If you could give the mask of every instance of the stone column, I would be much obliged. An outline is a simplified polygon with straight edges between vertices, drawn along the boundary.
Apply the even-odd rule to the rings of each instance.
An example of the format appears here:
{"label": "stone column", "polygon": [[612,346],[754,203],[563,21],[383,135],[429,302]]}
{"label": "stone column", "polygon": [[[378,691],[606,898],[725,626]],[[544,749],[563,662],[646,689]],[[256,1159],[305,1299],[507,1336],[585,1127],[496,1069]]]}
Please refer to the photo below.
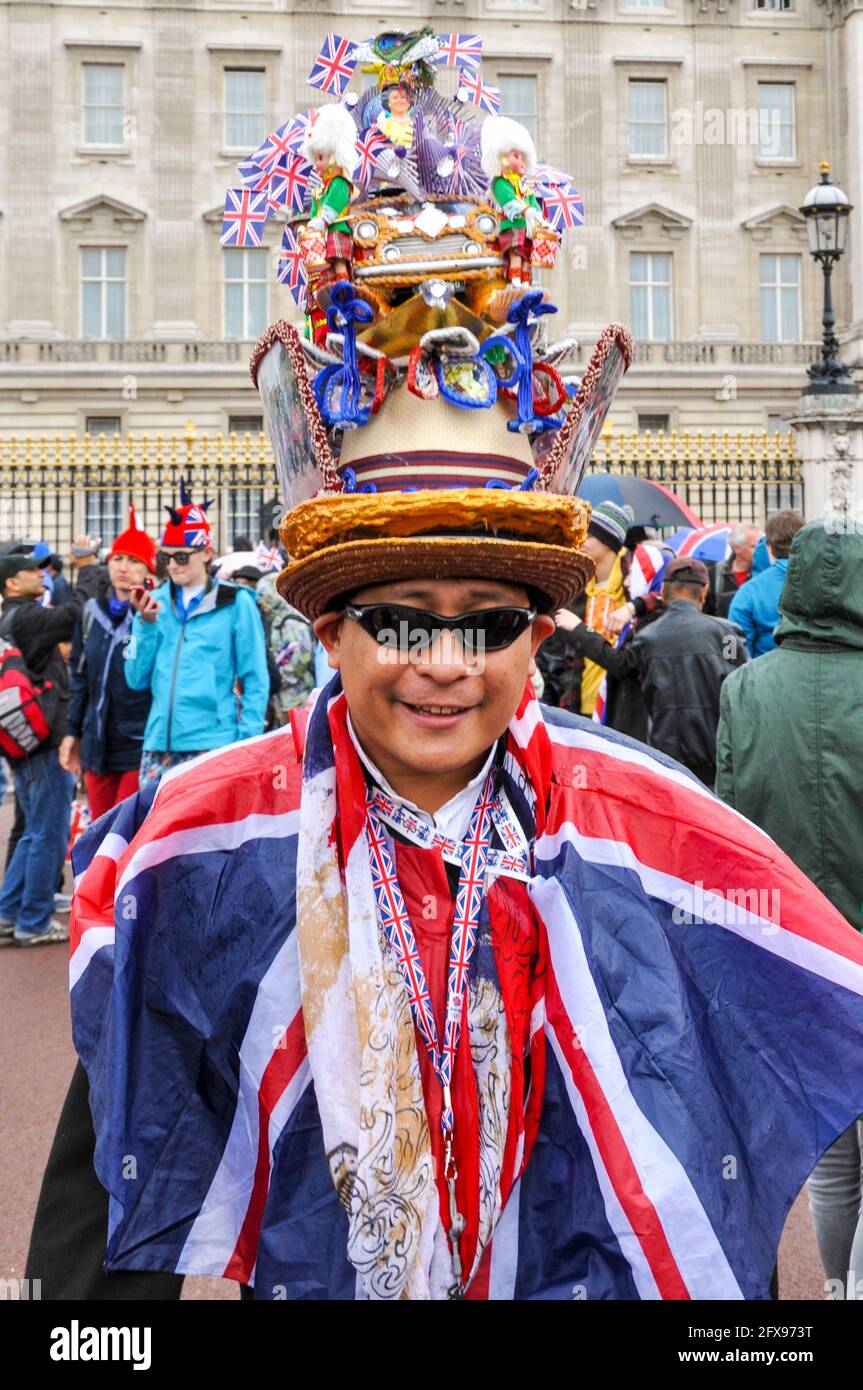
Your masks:
{"label": "stone column", "polygon": [[48,190],[52,184],[54,70],[51,61],[53,46],[51,6],[44,4],[11,5],[8,12],[8,124],[7,169],[13,173],[4,196],[3,214],[7,240],[5,272],[8,276],[9,310],[9,337],[57,338],[54,301],[57,218]]}
{"label": "stone column", "polygon": [[863,398],[856,395],[801,395],[799,410],[789,421],[795,433],[802,466],[805,516],[807,520],[831,516],[845,524],[853,522],[863,530]]}

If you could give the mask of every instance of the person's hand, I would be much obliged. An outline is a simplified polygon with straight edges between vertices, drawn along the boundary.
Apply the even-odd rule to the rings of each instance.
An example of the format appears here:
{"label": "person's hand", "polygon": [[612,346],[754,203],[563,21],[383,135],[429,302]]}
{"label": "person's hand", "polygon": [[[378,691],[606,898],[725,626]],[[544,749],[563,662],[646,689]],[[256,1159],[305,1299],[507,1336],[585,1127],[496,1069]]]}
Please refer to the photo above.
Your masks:
{"label": "person's hand", "polygon": [[143,586],[133,586],[130,591],[130,605],[135,612],[140,615],[144,622],[151,623],[156,622],[160,609],[160,602]]}
{"label": "person's hand", "polygon": [[[94,561],[97,557],[99,547],[101,543],[101,537],[94,537],[86,533],[80,533],[73,538],[73,552],[69,554],[72,567],[77,568],[84,564]],[[74,550],[85,553],[75,554]]]}
{"label": "person's hand", "polygon": [[567,609],[560,609],[554,614],[556,626],[560,629],[571,631],[581,624],[581,619],[576,615]]}
{"label": "person's hand", "polygon": [[631,602],[622,605],[613,611],[608,618],[606,624],[606,630],[611,634],[619,634],[627,624],[633,620],[634,614],[634,608]]}
{"label": "person's hand", "polygon": [[81,764],[80,757],[81,739],[71,736],[66,736],[62,739],[59,749],[59,761],[61,766],[65,771],[73,773],[76,777],[81,775]]}

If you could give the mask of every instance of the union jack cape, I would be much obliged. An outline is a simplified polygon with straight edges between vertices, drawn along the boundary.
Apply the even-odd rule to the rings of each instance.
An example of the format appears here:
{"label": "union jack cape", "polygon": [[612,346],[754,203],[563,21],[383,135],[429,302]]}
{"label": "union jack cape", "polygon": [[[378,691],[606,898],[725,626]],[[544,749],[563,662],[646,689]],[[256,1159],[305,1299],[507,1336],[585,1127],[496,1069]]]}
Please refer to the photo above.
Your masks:
{"label": "union jack cape", "polygon": [[[495,1299],[765,1299],[787,1210],[820,1155],[863,1109],[863,941],[770,839],[663,755],[579,717],[541,707],[528,689],[512,724],[501,775],[512,806],[524,826],[535,820],[535,873],[528,890],[549,947],[544,989],[530,1017],[531,1042],[545,1033],[545,1079],[535,1143],[503,1209],[471,1297]],[[98,820],[76,848],[70,970],[74,1040],[89,1075],[99,1177],[111,1196],[106,1267],[223,1275],[252,1284],[259,1299],[355,1299],[359,1282],[345,1250],[349,1221],[332,1185],[306,1049],[296,939],[297,830],[302,778],[299,735],[287,727],[184,764]],[[306,764],[331,756],[314,735],[312,714]],[[317,703],[339,697],[336,680]]]}

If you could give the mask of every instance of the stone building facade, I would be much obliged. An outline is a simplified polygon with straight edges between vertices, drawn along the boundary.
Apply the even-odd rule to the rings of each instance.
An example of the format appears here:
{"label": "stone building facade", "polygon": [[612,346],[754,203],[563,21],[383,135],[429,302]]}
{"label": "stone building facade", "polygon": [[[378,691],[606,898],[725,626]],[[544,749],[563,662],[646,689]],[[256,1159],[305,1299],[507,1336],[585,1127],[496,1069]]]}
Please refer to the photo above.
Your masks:
{"label": "stone building facade", "polygon": [[[0,435],[168,432],[191,420],[205,433],[255,428],[261,414],[246,371],[250,345],[265,323],[297,312],[271,273],[282,226],[271,220],[262,252],[227,252],[218,244],[225,188],[238,182],[235,165],[280,120],[314,100],[304,79],[328,29],[353,38],[429,20],[439,32],[483,33],[485,76],[501,87],[505,111],[533,127],[541,156],[572,171],[584,199],[588,224],[573,235],[547,284],[560,308],[558,327],[581,341],[583,363],[597,331],[612,318],[630,323],[638,339],[637,357],[612,413],[616,428],[773,430],[794,407],[820,336],[822,285],[797,208],[825,157],[853,202],[860,204],[863,167],[863,0],[424,0],[422,14],[411,0],[197,0],[110,0],[103,4],[10,2],[0,10]],[[852,219],[848,252],[834,279],[837,314],[845,359],[863,365],[862,207]]]}

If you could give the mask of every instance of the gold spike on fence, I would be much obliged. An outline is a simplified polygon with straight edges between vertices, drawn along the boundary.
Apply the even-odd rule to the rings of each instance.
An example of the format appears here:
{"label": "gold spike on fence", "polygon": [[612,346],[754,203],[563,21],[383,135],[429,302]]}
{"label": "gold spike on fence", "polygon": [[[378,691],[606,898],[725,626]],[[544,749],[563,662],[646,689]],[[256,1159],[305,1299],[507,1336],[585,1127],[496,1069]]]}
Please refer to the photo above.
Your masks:
{"label": "gold spike on fence", "polygon": [[[267,536],[278,494],[271,449],[265,434],[205,434],[190,420],[181,431],[145,433],[132,437],[48,435],[0,436],[0,540],[44,538],[65,556],[74,535],[88,530],[108,544],[126,524],[130,502],[136,506],[139,522],[155,535],[163,528],[166,507],[178,501],[180,477],[185,480],[196,502],[211,499],[210,515],[218,549],[228,549],[236,535]],[[589,465],[590,471],[644,477],[677,494],[705,523],[716,520],[755,521],[762,525],[766,515],[781,506],[802,506],[802,485],[794,435],[753,431],[675,430],[654,433],[616,430],[606,421]]]}

